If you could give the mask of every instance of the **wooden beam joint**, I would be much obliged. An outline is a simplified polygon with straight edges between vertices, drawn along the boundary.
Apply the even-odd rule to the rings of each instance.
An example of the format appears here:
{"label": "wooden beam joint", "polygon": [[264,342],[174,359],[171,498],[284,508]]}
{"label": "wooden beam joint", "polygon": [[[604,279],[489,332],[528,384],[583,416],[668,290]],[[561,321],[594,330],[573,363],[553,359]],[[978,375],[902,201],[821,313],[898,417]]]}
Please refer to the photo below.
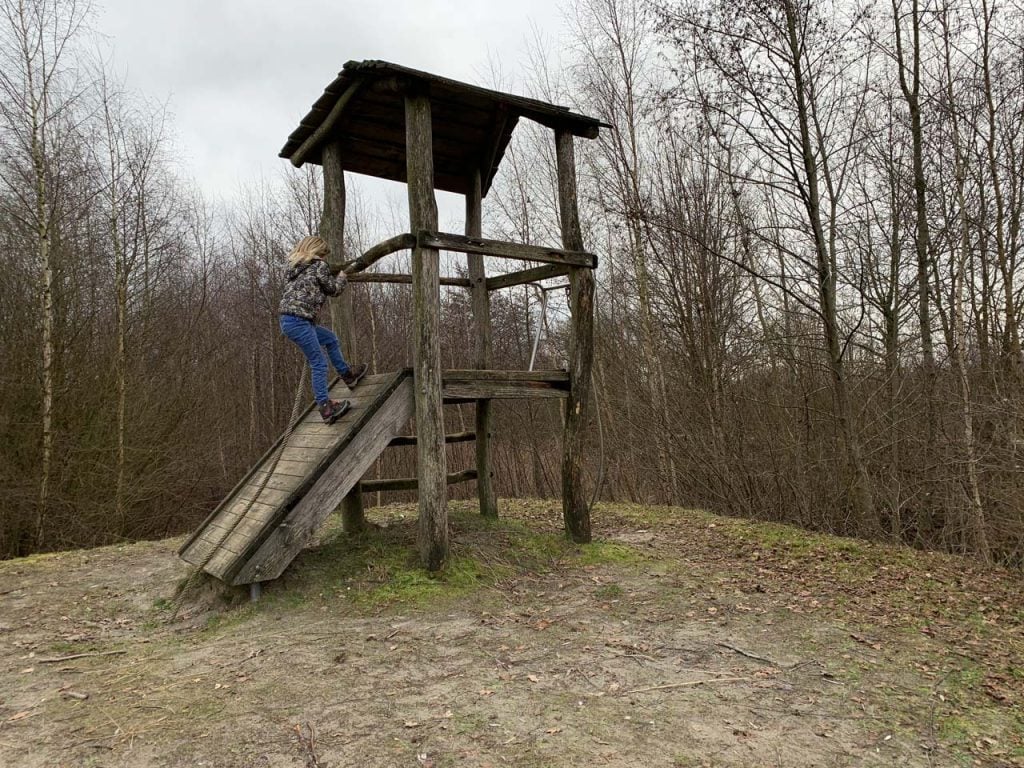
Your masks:
{"label": "wooden beam joint", "polygon": [[[364,493],[396,491],[412,491],[418,489],[418,480],[414,477],[409,478],[397,478],[364,480],[360,484],[360,490]],[[469,469],[449,474],[446,477],[446,484],[451,485],[476,479],[478,474],[476,469]]]}
{"label": "wooden beam joint", "polygon": [[[462,431],[464,432],[453,433],[445,435],[445,444],[451,444],[469,442],[476,440],[476,433],[473,431]],[[392,439],[388,447],[412,446],[417,444],[417,437],[414,435],[400,435]]]}
{"label": "wooden beam joint", "polygon": [[597,265],[597,255],[581,251],[550,248],[453,234],[419,230],[417,234],[417,247],[531,261],[594,269]]}
{"label": "wooden beam joint", "polygon": [[526,284],[539,282],[543,280],[558,277],[563,277],[569,274],[571,267],[555,264],[550,264],[539,267],[505,274],[486,279],[486,287],[488,291],[492,291]]}

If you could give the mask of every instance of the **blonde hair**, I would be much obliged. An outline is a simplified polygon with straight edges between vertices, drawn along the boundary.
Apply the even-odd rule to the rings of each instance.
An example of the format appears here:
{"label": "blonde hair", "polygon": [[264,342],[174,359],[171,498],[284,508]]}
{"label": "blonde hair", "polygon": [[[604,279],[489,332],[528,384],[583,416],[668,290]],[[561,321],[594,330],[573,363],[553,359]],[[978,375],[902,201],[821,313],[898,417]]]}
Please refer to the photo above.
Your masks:
{"label": "blonde hair", "polygon": [[301,239],[296,245],[288,256],[288,261],[290,266],[295,266],[307,263],[316,259],[324,259],[330,252],[329,246],[321,237],[315,236],[308,236]]}

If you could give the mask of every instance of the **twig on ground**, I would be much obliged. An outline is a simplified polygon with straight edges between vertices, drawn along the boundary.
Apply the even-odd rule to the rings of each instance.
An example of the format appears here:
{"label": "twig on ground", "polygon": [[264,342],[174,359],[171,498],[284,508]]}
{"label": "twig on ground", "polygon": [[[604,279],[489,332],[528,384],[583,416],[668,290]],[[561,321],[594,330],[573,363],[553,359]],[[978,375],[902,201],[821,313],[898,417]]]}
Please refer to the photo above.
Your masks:
{"label": "twig on ground", "polygon": [[619,651],[613,648],[607,649],[613,654],[620,657],[637,659],[641,659],[657,663],[660,659],[634,651]]}
{"label": "twig on ground", "polygon": [[630,694],[672,689],[676,688],[697,686],[701,685],[745,681],[750,681],[749,677],[730,677],[726,678],[715,678],[702,680],[688,681],[679,683],[628,690],[623,692],[623,694]]}
{"label": "twig on ground", "polygon": [[114,650],[115,651],[81,653],[68,655],[60,657],[44,658],[35,659],[36,662],[41,664],[50,663],[57,663],[87,657],[97,657],[124,654],[128,652],[124,650]]}
{"label": "twig on ground", "polygon": [[936,713],[939,690],[950,676],[954,670],[948,670],[934,685],[931,690],[929,698],[931,698],[928,721],[928,740],[926,746],[926,751],[929,767],[934,765],[934,754],[938,747],[937,722]]}
{"label": "twig on ground", "polygon": [[733,651],[745,657],[764,662],[780,668],[786,668],[786,665],[781,664],[778,662],[766,657],[758,655],[726,643],[718,642],[716,645]]}
{"label": "twig on ground", "polygon": [[601,687],[592,681],[588,675],[583,671],[577,668],[573,667],[568,671],[574,672],[580,676],[589,684],[597,690],[602,691]]}
{"label": "twig on ground", "polygon": [[305,760],[306,768],[322,768],[315,750],[316,748],[316,736],[312,725],[308,721],[305,725],[306,732],[304,733],[303,724],[294,725],[294,730],[299,742],[305,753]]}

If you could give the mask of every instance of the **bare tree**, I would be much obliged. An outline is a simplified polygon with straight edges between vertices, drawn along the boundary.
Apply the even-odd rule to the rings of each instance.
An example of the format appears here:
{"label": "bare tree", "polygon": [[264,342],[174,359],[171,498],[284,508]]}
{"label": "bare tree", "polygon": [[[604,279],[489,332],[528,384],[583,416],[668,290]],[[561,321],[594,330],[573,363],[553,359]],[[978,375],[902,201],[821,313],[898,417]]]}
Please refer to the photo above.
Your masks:
{"label": "bare tree", "polygon": [[753,172],[739,182],[761,184],[792,200],[791,216],[800,211],[792,233],[797,239],[778,241],[791,258],[808,269],[814,285],[835,402],[835,417],[852,478],[852,499],[859,527],[868,532],[876,525],[872,484],[857,428],[846,365],[849,338],[841,326],[840,287],[840,219],[856,149],[851,139],[862,111],[864,86],[855,79],[865,77],[868,66],[854,67],[848,44],[856,18],[846,18],[837,6],[815,6],[780,0],[768,4],[718,3],[665,8],[663,12],[664,24],[679,51],[695,51],[697,100],[702,110],[715,114],[731,134],[726,141],[738,152],[747,152]]}
{"label": "bare tree", "polygon": [[0,116],[4,120],[5,143],[24,160],[18,167],[5,169],[4,182],[10,191],[21,199],[28,224],[33,232],[37,262],[40,347],[41,351],[39,484],[35,528],[36,546],[43,545],[46,531],[46,510],[50,501],[54,442],[55,355],[54,262],[53,242],[58,233],[62,190],[61,155],[72,134],[72,114],[78,95],[77,85],[66,69],[67,59],[90,11],[87,2],[52,0],[1,0],[0,5]]}

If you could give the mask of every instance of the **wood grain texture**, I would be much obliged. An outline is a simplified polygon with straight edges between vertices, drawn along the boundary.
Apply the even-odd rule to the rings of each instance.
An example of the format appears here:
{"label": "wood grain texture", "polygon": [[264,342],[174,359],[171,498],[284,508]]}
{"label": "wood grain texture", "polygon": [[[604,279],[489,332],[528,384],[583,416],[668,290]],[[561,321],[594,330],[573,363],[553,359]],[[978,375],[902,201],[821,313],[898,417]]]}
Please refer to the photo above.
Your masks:
{"label": "wood grain texture", "polygon": [[[586,410],[590,392],[593,351],[594,278],[593,269],[574,268],[570,274],[570,299],[571,321],[569,347],[569,394],[565,409],[565,423],[563,435],[562,480],[563,515],[566,532],[576,542],[589,542],[592,536],[589,504],[585,496],[582,479],[584,457],[583,429],[586,423]],[[584,250],[578,211],[573,135],[564,129],[556,132],[556,157],[560,222],[564,248],[572,250]]]}
{"label": "wood grain texture", "polygon": [[524,382],[520,381],[498,382],[472,381],[456,381],[445,385],[443,391],[444,401],[450,403],[472,400],[507,399],[566,399],[569,395],[568,390],[543,382]]}
{"label": "wood grain texture", "polygon": [[461,381],[484,382],[503,382],[546,383],[568,387],[569,375],[566,371],[554,369],[545,369],[530,371],[494,369],[445,369],[442,375],[442,381],[450,383]]}
{"label": "wood grain texture", "polygon": [[[231,583],[239,572],[274,534],[277,527],[286,521],[296,507],[319,481],[324,473],[374,419],[380,409],[409,376],[407,372],[403,371],[396,374],[366,378],[370,381],[367,388],[375,391],[374,400],[340,428],[338,441],[324,456],[323,460],[309,472],[288,502],[279,506],[256,534],[249,537],[244,546],[240,543],[234,547],[241,554],[223,573],[213,574]],[[347,414],[346,419],[353,414]]]}
{"label": "wood grain texture", "polygon": [[[445,444],[453,444],[473,441],[476,437],[475,432],[468,431],[445,434]],[[417,444],[417,439],[415,435],[399,435],[390,441],[389,447],[413,446]]]}
{"label": "wood grain texture", "polygon": [[[345,241],[344,237],[346,196],[343,164],[345,150],[337,140],[325,144],[322,155],[324,190],[324,223],[327,231],[329,247],[336,260],[344,257]],[[343,356],[350,365],[356,363],[356,339],[353,308],[353,294],[351,289],[345,289],[340,296],[331,299],[331,309],[333,329],[340,342]],[[342,526],[345,533],[354,534],[362,532],[366,525],[361,493],[353,493],[341,501]],[[355,411],[357,393],[353,392],[343,397],[351,402]]]}
{"label": "wood grain texture", "polygon": [[[414,320],[413,327],[414,388],[416,409],[417,467],[419,486],[419,516],[418,545],[421,562],[428,570],[435,571],[442,567],[448,552],[448,535],[446,497],[446,457],[444,449],[444,426],[441,382],[439,253],[437,249],[418,240],[412,259]],[[411,92],[405,99],[405,109],[408,192],[411,231],[436,230],[438,218],[434,186],[431,103],[427,96]]]}
{"label": "wood grain texture", "polygon": [[290,156],[291,163],[296,167],[300,167],[332,131],[346,107],[358,92],[362,85],[361,80],[354,80],[337,100],[328,114],[317,127]]}
{"label": "wood grain texture", "polygon": [[582,250],[568,249],[559,249],[494,240],[477,237],[469,237],[446,233],[440,233],[424,228],[416,231],[418,243],[423,247],[451,251],[570,266],[597,267],[597,256]]}
{"label": "wood grain texture", "polygon": [[549,264],[543,266],[496,276],[487,279],[486,284],[487,292],[501,289],[568,275],[571,268],[564,265]]}
{"label": "wood grain texture", "polygon": [[[402,274],[365,272],[351,275],[349,278],[350,282],[358,283],[412,284],[412,274]],[[471,281],[466,278],[441,277],[439,281],[441,286],[471,288]]]}
{"label": "wood grain texture", "polygon": [[381,259],[396,252],[413,248],[415,244],[415,237],[409,233],[402,233],[375,245],[370,248],[356,259],[344,265],[345,274],[353,276],[365,270]]}
{"label": "wood grain texture", "polygon": [[414,409],[413,381],[406,377],[379,408],[375,409],[372,418],[359,429],[344,449],[296,504],[287,517],[276,525],[271,533],[237,571],[229,576],[231,583],[237,585],[277,578],[307,543],[324,520],[357,485],[361,477],[370,467],[376,458],[412,417]]}
{"label": "wood grain texture", "polygon": [[[285,437],[286,432],[277,438],[274,442],[240,479],[234,487],[185,541],[178,550],[179,556],[187,562],[198,565],[203,562],[203,558],[199,558],[189,551],[193,544],[198,540],[206,526],[215,519],[225,505],[229,503],[236,492],[264,467],[273,457],[280,447]],[[297,419],[300,423],[314,409],[311,402]]]}
{"label": "wood grain texture", "polygon": [[[471,295],[475,347],[474,362],[476,368],[483,369],[489,368],[492,355],[492,328],[490,312],[490,302],[483,255],[470,253],[467,258]],[[475,447],[478,497],[481,514],[487,517],[498,517],[498,509],[494,484],[491,438],[493,433],[493,414],[490,400],[482,399],[475,402],[475,431],[478,436]],[[469,191],[466,196],[466,216],[465,233],[467,237],[478,239],[482,236],[482,194],[480,169],[476,169],[470,174]],[[487,163],[491,162],[496,148],[490,147]],[[504,114],[499,119],[504,125]]]}
{"label": "wood grain texture", "polygon": [[[363,480],[360,484],[360,491],[366,493],[408,491],[416,490],[418,486],[417,477],[407,478],[381,479]],[[448,485],[469,481],[477,478],[477,471],[473,469],[467,469],[459,472],[448,474],[446,480]]]}
{"label": "wood grain texture", "polygon": [[[354,431],[371,416],[374,407],[408,375],[405,371],[391,374],[367,376],[358,387],[360,407],[348,413],[334,425],[324,425],[315,414],[316,421],[297,425],[275,466],[275,472],[267,479],[267,469],[273,464],[282,442],[282,438],[249,470],[180,550],[181,558],[198,566],[206,559],[210,542],[220,542],[227,554],[216,556],[207,566],[206,570],[219,578],[227,568],[234,565],[235,556],[246,548],[254,536],[261,535],[262,529],[273,524],[278,515],[309,487],[323,469],[351,438]],[[314,437],[317,444],[293,445],[292,440],[308,436]],[[331,391],[333,395],[344,384],[336,383]],[[237,522],[244,512],[246,521]],[[232,531],[225,540],[225,531]]]}

